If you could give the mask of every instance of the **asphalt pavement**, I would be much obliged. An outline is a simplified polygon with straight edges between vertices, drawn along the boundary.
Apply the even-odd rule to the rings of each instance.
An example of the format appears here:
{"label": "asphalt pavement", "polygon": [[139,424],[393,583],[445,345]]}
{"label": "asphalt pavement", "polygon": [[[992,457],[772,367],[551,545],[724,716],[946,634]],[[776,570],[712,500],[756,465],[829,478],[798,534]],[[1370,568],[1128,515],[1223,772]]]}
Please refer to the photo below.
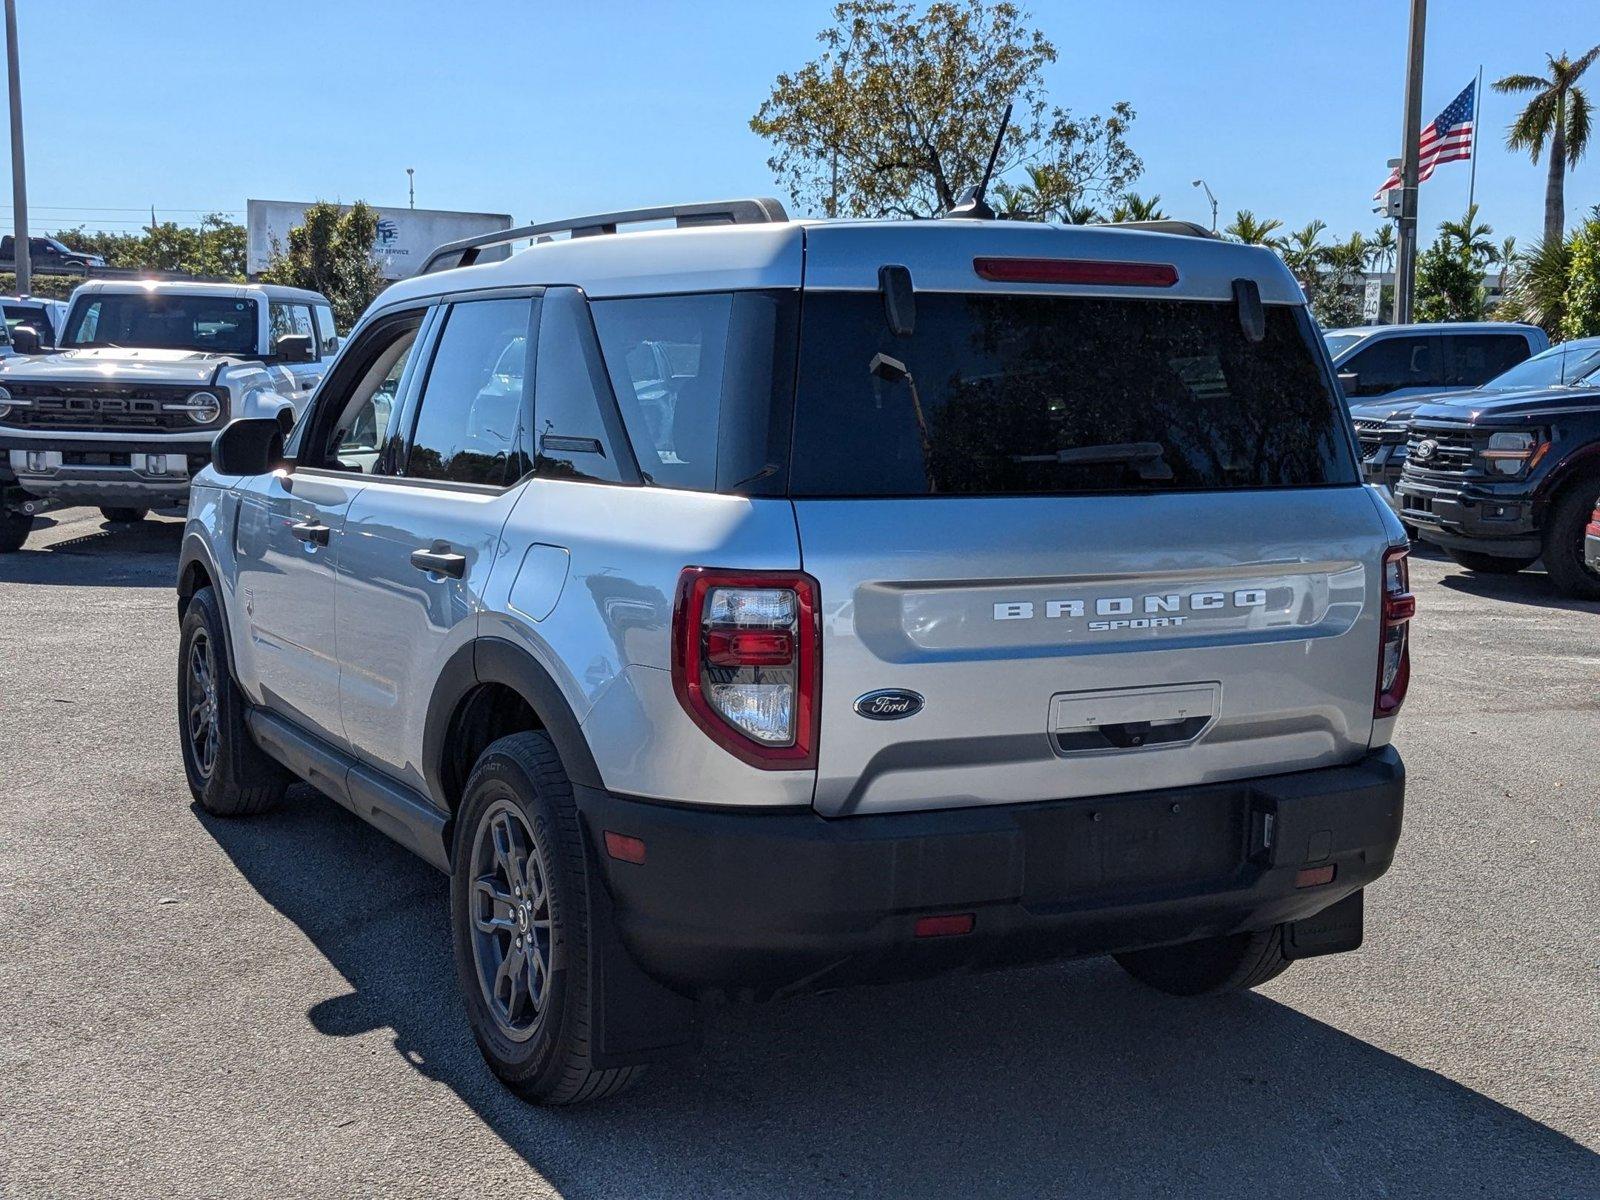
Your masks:
{"label": "asphalt pavement", "polygon": [[610,1103],[562,1112],[534,1109],[507,1094],[484,1068],[469,1037],[450,964],[445,878],[306,787],[265,818],[219,822],[193,808],[180,769],[174,701],[176,520],[110,529],[90,510],[66,510],[0,565],[0,1195],[30,1196],[965,1197],[1007,1196],[1600,1197],[1600,606],[1559,600],[1541,573],[1479,578],[1427,553],[1416,562],[1415,677],[1397,740],[1410,770],[1405,833],[1392,872],[1368,893],[1366,945],[1357,953],[1302,963],[1253,994],[1186,1002],[1145,991],[1104,960],[714,1010],[702,1053]]}

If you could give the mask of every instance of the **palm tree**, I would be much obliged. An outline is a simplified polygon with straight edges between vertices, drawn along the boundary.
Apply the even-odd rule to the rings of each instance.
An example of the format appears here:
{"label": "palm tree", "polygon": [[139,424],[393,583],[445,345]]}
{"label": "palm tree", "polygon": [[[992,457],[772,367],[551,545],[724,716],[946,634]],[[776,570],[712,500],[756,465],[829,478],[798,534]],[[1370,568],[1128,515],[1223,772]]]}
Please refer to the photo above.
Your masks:
{"label": "palm tree", "polygon": [[1239,210],[1233,223],[1224,230],[1225,234],[1244,244],[1274,246],[1278,240],[1272,235],[1283,226],[1281,220],[1275,219],[1258,220],[1252,210]]}
{"label": "palm tree", "polygon": [[1062,216],[1066,224],[1079,225],[1102,223],[1105,219],[1091,204],[1068,201],[1062,208]]}
{"label": "palm tree", "polygon": [[1111,222],[1144,221],[1166,220],[1167,216],[1159,207],[1160,196],[1156,195],[1146,199],[1131,191],[1124,195],[1112,211]]}
{"label": "palm tree", "polygon": [[1367,240],[1368,252],[1368,266],[1375,271],[1382,272],[1391,269],[1396,251],[1396,243],[1394,227],[1386,221],[1375,232],[1374,236]]}
{"label": "palm tree", "polygon": [[1536,243],[1532,249],[1517,256],[1515,276],[1504,288],[1502,300],[1495,314],[1497,318],[1534,324],[1553,335],[1559,332],[1566,309],[1566,295],[1573,248],[1571,238],[1557,241]]}
{"label": "palm tree", "polygon": [[1507,146],[1513,150],[1527,150],[1535,163],[1549,142],[1543,243],[1549,247],[1560,243],[1564,232],[1564,171],[1576,166],[1586,150],[1590,133],[1590,103],[1585,93],[1576,83],[1600,54],[1599,44],[1574,61],[1564,52],[1559,58],[1547,54],[1549,75],[1512,74],[1496,81],[1493,86],[1501,93],[1535,93],[1507,131]]}
{"label": "palm tree", "polygon": [[1495,263],[1499,258],[1499,250],[1492,239],[1493,229],[1489,224],[1476,221],[1479,205],[1471,204],[1461,220],[1441,222],[1438,228],[1441,236],[1447,242],[1453,242],[1471,263],[1478,266]]}

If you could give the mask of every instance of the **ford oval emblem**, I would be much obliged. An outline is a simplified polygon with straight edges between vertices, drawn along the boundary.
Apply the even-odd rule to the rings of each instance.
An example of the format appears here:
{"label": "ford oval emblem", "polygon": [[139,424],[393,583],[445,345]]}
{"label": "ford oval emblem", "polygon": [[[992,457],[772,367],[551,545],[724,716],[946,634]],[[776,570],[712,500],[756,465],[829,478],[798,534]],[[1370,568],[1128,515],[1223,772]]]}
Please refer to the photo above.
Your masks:
{"label": "ford oval emblem", "polygon": [[1438,448],[1437,440],[1426,438],[1419,443],[1414,456],[1416,460],[1425,462],[1432,459]]}
{"label": "ford oval emblem", "polygon": [[866,718],[880,721],[901,719],[912,716],[921,711],[924,705],[924,698],[918,693],[902,689],[882,689],[865,694],[856,699],[854,706],[856,712]]}

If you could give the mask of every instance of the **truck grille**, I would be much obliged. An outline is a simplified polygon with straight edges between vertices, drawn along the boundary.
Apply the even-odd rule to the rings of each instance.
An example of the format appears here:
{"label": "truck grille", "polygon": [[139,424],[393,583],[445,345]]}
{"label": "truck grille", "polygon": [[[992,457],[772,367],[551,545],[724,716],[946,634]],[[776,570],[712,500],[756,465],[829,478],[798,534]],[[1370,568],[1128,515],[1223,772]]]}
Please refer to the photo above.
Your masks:
{"label": "truck grille", "polygon": [[1385,421],[1373,419],[1355,419],[1354,425],[1362,457],[1367,458],[1371,457],[1383,443]]}
{"label": "truck grille", "polygon": [[163,405],[181,403],[198,388],[191,386],[162,387],[145,385],[91,384],[61,385],[3,381],[13,398],[31,403],[13,407],[0,425],[32,430],[93,431],[122,430],[196,430],[207,428],[190,420],[187,413],[163,411]]}
{"label": "truck grille", "polygon": [[[1429,475],[1452,476],[1457,477],[1481,473],[1481,461],[1477,456],[1477,446],[1471,429],[1455,426],[1421,426],[1414,424],[1410,427],[1406,443],[1408,469],[1421,471]],[[1422,450],[1427,442],[1426,454]]]}

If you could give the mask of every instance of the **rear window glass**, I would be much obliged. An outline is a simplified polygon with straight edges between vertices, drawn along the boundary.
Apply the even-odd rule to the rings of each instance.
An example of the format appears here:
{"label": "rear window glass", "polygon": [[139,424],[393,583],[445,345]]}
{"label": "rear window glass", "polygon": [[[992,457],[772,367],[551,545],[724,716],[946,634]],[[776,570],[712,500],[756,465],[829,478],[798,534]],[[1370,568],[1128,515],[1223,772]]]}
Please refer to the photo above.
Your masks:
{"label": "rear window glass", "polygon": [[1291,306],[1267,306],[1265,339],[1249,342],[1232,303],[1101,298],[918,293],[914,335],[898,338],[887,329],[882,298],[876,293],[808,293],[804,302],[791,477],[794,495],[1055,494],[1285,487],[1357,482],[1344,413],[1313,345],[1310,324]]}

